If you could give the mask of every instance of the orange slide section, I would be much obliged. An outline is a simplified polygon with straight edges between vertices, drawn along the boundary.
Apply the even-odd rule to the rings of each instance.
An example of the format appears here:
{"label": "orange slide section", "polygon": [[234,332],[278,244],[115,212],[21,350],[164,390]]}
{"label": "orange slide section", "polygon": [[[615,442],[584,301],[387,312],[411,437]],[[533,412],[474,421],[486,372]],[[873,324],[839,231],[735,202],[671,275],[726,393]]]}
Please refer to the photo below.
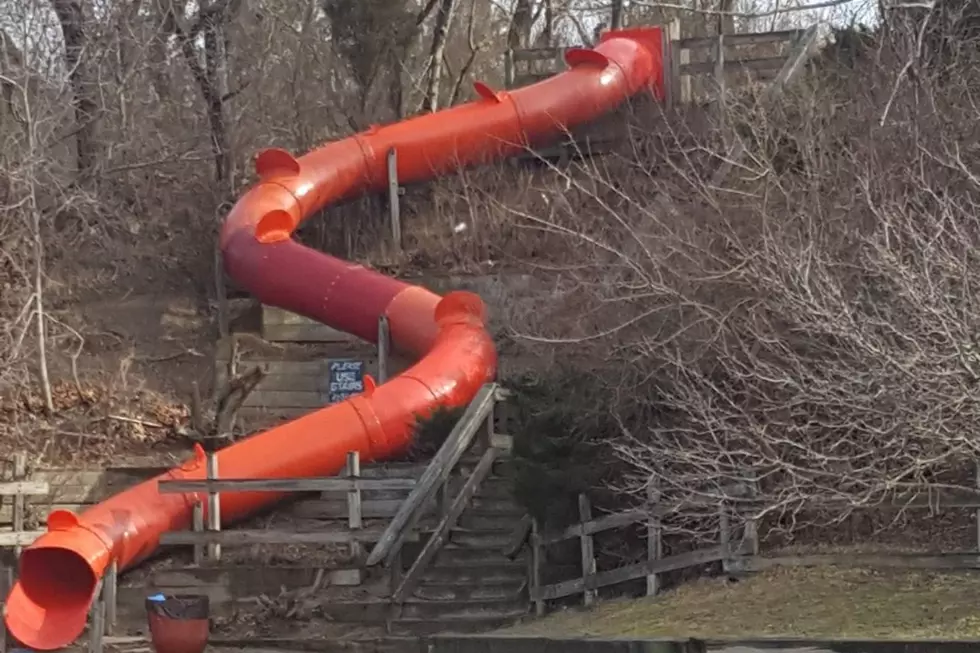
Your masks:
{"label": "orange slide section", "polygon": [[[364,393],[229,446],[218,453],[221,476],[229,478],[282,478],[333,475],[342,469],[347,451],[358,450],[365,462],[394,456],[407,447],[416,418],[440,406],[464,406],[496,372],[496,351],[487,330],[484,303],[475,295],[457,291],[444,297],[312,250],[295,242],[290,236],[303,221],[327,205],[387,187],[386,153],[394,147],[398,154],[398,179],[403,183],[420,182],[454,170],[511,155],[612,110],[643,89],[662,95],[662,47],[659,27],[608,32],[594,49],[574,49],[565,54],[569,71],[513,92],[497,92],[477,83],[480,100],[362,133],[324,146],[298,159],[281,150],[266,150],[256,158],[260,181],[235,205],[222,231],[221,244],[228,273],[262,302],[302,314],[369,341],[375,340],[377,319],[386,314],[395,351],[420,358],[412,368],[378,387],[369,382]],[[11,634],[24,646],[47,651],[68,645],[81,634],[100,578],[114,560],[124,570],[154,554],[162,532],[189,528],[194,496],[158,493],[158,481],[165,479],[202,479],[205,472],[201,454],[159,477],[123,492],[81,514],[58,510],[49,515],[47,532],[21,554],[19,577],[6,602],[5,620]],[[234,522],[283,497],[267,493],[230,493],[221,496],[223,520]]]}

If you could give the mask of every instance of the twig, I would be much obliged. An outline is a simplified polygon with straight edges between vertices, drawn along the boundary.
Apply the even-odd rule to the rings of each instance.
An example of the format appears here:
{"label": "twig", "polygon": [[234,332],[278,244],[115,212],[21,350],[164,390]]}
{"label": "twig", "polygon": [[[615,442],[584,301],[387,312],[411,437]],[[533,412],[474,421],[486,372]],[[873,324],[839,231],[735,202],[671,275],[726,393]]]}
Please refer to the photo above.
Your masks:
{"label": "twig", "polygon": [[145,420],[117,415],[108,415],[107,419],[140,425],[149,428],[165,429],[169,427],[162,424]]}

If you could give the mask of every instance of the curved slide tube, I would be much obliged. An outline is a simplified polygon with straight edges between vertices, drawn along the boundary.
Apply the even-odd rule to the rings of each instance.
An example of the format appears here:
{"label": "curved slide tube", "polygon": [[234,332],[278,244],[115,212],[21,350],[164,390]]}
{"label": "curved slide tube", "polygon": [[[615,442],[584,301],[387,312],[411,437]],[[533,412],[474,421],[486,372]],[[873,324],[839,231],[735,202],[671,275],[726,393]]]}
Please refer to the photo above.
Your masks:
{"label": "curved slide tube", "polygon": [[[421,358],[413,367],[377,388],[369,379],[364,393],[231,445],[218,453],[220,473],[227,478],[276,478],[332,475],[342,470],[347,451],[358,450],[365,461],[388,458],[407,448],[415,419],[441,406],[464,406],[496,372],[496,352],[485,326],[485,306],[476,295],[457,291],[444,297],[312,250],[290,238],[300,223],[327,205],[387,187],[386,153],[396,147],[400,182],[420,182],[454,170],[511,155],[610,111],[643,89],[662,95],[662,47],[659,27],[607,32],[596,48],[571,50],[566,53],[567,71],[514,92],[497,92],[477,83],[477,101],[361,133],[310,152],[298,160],[282,150],[266,150],[257,157],[258,184],[243,196],[226,220],[220,241],[228,274],[263,302],[302,314],[369,341],[375,340],[377,318],[387,315],[394,350]],[[26,647],[47,651],[69,645],[83,632],[100,577],[115,560],[121,570],[135,565],[155,552],[163,532],[188,528],[196,496],[158,493],[160,479],[204,479],[203,455],[199,450],[194,460],[121,493],[79,515],[57,510],[48,517],[48,531],[21,554],[19,579],[6,600],[5,620],[11,634]],[[270,493],[228,493],[221,496],[223,520],[233,523],[283,497]]]}

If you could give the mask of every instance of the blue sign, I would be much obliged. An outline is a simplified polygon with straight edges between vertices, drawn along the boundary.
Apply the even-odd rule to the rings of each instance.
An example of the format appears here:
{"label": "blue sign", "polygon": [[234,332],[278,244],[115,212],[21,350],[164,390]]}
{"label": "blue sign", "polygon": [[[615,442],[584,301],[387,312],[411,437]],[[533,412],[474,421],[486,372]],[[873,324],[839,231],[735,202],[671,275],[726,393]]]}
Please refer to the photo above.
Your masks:
{"label": "blue sign", "polygon": [[364,391],[364,361],[352,359],[334,359],[328,361],[327,398],[329,404],[339,402]]}

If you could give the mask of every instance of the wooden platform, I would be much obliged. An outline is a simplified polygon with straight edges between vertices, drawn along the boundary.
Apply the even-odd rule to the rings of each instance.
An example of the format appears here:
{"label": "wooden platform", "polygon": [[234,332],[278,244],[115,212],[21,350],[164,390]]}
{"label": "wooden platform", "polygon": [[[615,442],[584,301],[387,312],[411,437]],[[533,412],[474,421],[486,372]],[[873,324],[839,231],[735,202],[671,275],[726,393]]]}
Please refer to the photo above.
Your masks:
{"label": "wooden platform", "polygon": [[262,306],[262,338],[269,342],[285,342],[304,343],[308,342],[323,343],[359,343],[358,339],[350,335],[310,319],[276,307]]}

